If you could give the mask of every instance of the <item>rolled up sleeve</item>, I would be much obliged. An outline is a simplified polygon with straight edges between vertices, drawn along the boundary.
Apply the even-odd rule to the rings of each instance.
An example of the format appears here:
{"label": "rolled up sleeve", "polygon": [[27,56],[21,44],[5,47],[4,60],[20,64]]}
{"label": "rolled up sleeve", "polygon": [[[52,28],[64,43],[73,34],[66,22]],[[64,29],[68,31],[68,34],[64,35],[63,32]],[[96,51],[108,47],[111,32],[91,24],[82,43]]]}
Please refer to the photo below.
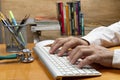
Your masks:
{"label": "rolled up sleeve", "polygon": [[115,49],[117,50],[114,50],[113,60],[112,63],[112,67],[116,68],[120,68],[120,49]]}
{"label": "rolled up sleeve", "polygon": [[120,22],[117,22],[107,27],[103,26],[101,26],[92,30],[92,31],[85,36],[81,37],[86,40],[91,44],[100,45],[100,46],[109,47],[120,45]]}

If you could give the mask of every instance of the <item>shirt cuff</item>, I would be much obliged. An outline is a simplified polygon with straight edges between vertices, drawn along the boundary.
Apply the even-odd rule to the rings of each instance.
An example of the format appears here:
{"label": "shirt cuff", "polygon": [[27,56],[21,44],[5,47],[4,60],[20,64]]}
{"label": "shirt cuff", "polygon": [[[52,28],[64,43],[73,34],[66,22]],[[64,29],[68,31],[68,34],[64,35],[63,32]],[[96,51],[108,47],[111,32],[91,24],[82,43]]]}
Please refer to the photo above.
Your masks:
{"label": "shirt cuff", "polygon": [[116,68],[120,68],[120,49],[115,49],[114,52],[112,64],[112,67]]}
{"label": "shirt cuff", "polygon": [[81,38],[85,40],[90,44],[101,45],[101,43],[100,39],[96,39],[93,35],[92,38],[89,36],[84,36]]}

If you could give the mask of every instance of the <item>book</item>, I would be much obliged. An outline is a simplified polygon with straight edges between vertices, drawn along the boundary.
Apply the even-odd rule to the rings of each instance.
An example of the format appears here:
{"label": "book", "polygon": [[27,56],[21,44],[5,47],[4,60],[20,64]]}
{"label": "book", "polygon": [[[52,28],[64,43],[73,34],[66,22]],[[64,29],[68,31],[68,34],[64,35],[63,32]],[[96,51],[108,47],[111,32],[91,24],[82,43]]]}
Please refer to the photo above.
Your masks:
{"label": "book", "polygon": [[81,35],[84,36],[85,35],[84,28],[84,17],[83,13],[80,13],[80,17],[81,21],[80,19],[81,25]]}
{"label": "book", "polygon": [[44,30],[60,30],[60,26],[59,22],[56,18],[50,17],[42,17],[40,16],[38,17],[39,16],[35,17],[35,21],[36,25],[35,26],[31,26],[31,31],[34,32]]}
{"label": "book", "polygon": [[74,15],[73,6],[73,2],[69,2],[66,4],[68,4],[70,8],[69,7],[70,13],[70,18],[71,30],[71,34],[74,35],[75,35],[75,31],[74,22]]}
{"label": "book", "polygon": [[77,3],[75,2],[73,2],[73,6],[74,18],[74,27],[75,35],[79,34],[78,33],[78,20],[77,7]]}
{"label": "book", "polygon": [[81,18],[80,16],[81,10],[81,6],[80,1],[76,1],[76,12],[78,20],[77,19],[78,23],[77,25],[78,27],[78,31],[77,29],[78,35],[81,35],[82,30],[81,29],[81,20],[80,22]]}
{"label": "book", "polygon": [[66,13],[66,33],[69,37],[71,35],[71,31],[70,22],[70,18],[69,14],[70,16],[69,8],[68,4],[65,5]]}
{"label": "book", "polygon": [[65,30],[64,17],[64,13],[63,6],[63,2],[59,2],[57,3],[57,7],[58,11],[57,9],[58,13],[58,18],[61,28],[61,35],[64,35],[65,34]]}

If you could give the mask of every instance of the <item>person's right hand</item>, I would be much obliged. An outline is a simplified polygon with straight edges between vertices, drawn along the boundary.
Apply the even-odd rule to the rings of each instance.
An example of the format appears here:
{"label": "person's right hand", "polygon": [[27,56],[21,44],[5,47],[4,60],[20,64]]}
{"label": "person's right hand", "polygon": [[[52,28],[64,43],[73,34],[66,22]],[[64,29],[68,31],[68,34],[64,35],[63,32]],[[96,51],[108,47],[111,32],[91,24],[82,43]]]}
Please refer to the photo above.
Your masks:
{"label": "person's right hand", "polygon": [[69,52],[68,59],[72,64],[76,64],[76,63],[79,59],[83,59],[81,61],[77,63],[77,67],[80,68],[81,68],[86,65],[92,64],[93,63],[97,63],[107,67],[112,67],[112,62],[114,53],[115,52],[104,47],[95,45],[88,45],[90,46],[80,45],[82,46],[78,46],[70,51]]}
{"label": "person's right hand", "polygon": [[77,37],[74,37],[70,36],[72,37],[61,38],[57,38],[52,45],[50,51],[48,51],[52,54],[61,47],[60,51],[58,52],[58,56],[62,56],[64,53],[68,51],[68,49],[73,48],[79,45],[88,45],[88,42],[82,39]]}

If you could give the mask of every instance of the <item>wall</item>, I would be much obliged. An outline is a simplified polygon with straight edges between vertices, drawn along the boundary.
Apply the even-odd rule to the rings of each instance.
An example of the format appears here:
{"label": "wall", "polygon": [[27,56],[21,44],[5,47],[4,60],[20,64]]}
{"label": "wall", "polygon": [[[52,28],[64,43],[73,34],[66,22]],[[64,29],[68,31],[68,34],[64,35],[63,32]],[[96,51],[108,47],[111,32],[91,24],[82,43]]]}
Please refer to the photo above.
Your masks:
{"label": "wall", "polygon": [[[3,41],[2,36],[2,32],[1,23],[0,26],[0,43],[4,42]],[[1,10],[1,0],[0,2],[0,12]]]}
{"label": "wall", "polygon": [[115,22],[120,20],[120,14],[119,16],[120,10],[120,0],[82,0],[82,10],[85,15],[85,20],[87,24],[92,25],[90,24],[103,25],[108,25]]}
{"label": "wall", "polygon": [[[88,26],[106,25],[108,25],[115,22],[120,20],[120,14],[119,16],[120,10],[120,0],[81,0],[82,12],[84,13],[85,19],[85,25]],[[1,0],[2,12],[7,15],[8,15],[8,11],[11,10],[12,10],[15,16],[18,20],[21,20],[24,16],[25,14],[29,14],[34,18],[36,16],[43,16],[56,17],[56,2],[59,0]],[[71,1],[69,0],[60,0],[63,1]]]}

